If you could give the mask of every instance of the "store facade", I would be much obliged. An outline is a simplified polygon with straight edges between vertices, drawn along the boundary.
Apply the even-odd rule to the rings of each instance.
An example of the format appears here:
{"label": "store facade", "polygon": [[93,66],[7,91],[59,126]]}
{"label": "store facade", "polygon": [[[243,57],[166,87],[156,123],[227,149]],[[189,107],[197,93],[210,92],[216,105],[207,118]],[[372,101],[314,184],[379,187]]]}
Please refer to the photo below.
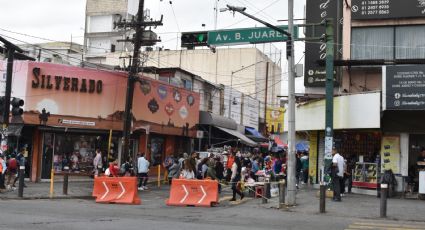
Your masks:
{"label": "store facade", "polygon": [[[380,93],[361,94],[340,96],[334,98],[334,145],[344,157],[352,159],[354,164],[354,169],[364,169],[365,165],[374,164],[376,157],[379,153],[382,137],[380,117],[380,113],[381,97]],[[325,120],[325,100],[317,100],[298,106],[296,112],[296,130],[300,133],[307,133],[309,148],[309,172],[310,182],[317,185],[324,174],[324,158],[325,140],[324,136]],[[359,176],[357,185],[359,188],[372,189],[376,189],[376,178]]]}
{"label": "store facade", "polygon": [[[148,86],[140,84],[136,86],[133,104],[133,131],[130,142],[130,152],[128,156],[121,156],[122,121],[125,101],[125,93],[127,82],[127,73],[82,68],[56,64],[21,61],[16,61],[14,65],[12,96],[21,98],[25,101],[23,118],[24,126],[19,137],[9,138],[10,147],[16,149],[25,149],[28,165],[27,176],[33,181],[50,178],[50,172],[53,167],[55,173],[60,173],[67,165],[73,173],[92,174],[92,163],[96,149],[100,149],[103,154],[105,166],[110,159],[126,159],[135,156],[137,152],[144,151],[146,135],[135,128],[148,123],[152,128],[148,139],[149,147],[156,152],[162,160],[165,154],[171,152],[176,152],[175,145],[165,145],[161,148],[161,143],[169,143],[170,138],[177,140],[184,139],[189,143],[193,128],[198,121],[198,110],[192,112],[192,106],[199,109],[199,94],[160,83],[147,78],[141,78],[143,83],[149,82]],[[179,92],[185,101],[180,104],[174,104],[169,100],[173,98],[173,92]],[[50,114],[45,125],[40,119],[43,109]],[[180,130],[170,132],[167,128]],[[1,65],[6,69],[4,61]]]}

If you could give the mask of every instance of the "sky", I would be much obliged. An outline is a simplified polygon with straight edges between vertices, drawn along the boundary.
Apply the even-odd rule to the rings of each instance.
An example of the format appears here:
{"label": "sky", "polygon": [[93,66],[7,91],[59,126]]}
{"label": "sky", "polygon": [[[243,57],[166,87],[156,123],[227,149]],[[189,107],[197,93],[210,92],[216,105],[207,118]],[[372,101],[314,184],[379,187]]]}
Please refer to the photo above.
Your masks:
{"label": "sky", "polygon": [[[50,40],[61,41],[72,41],[82,44],[83,40],[85,21],[85,10],[86,0],[0,0],[1,11],[0,16],[0,34],[14,43],[42,43]],[[180,32],[252,27],[264,26],[238,13],[226,12],[219,12],[216,19],[214,9],[216,0],[175,0],[171,1],[161,0],[145,0],[145,9],[149,9],[151,18],[158,20],[164,14],[163,25],[153,30],[161,37],[162,42],[156,45],[168,49],[179,49],[179,37]],[[237,6],[247,6],[246,12],[252,14],[261,19],[275,25],[286,24],[277,20],[287,20],[288,5],[287,0],[218,0],[218,9],[225,8],[227,4]],[[299,19],[304,18],[304,12],[305,0],[294,0],[294,18]],[[304,47],[303,42],[297,42],[295,48],[295,62],[302,62]],[[286,72],[287,67],[284,54],[283,54],[282,72]],[[284,53],[284,43],[273,43],[278,49],[282,49]],[[283,75],[283,95],[285,95],[286,79]],[[259,46],[260,50],[267,46]],[[297,91],[302,90],[298,87]],[[34,38],[39,37],[44,39]]]}

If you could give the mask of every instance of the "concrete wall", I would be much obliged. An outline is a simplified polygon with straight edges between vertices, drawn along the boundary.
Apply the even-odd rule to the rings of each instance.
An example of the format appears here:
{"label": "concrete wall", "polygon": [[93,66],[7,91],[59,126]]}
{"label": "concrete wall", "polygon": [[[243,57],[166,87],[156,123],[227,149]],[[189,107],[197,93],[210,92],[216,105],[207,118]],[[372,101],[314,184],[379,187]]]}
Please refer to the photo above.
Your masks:
{"label": "concrete wall", "polygon": [[95,15],[106,15],[110,14],[123,13],[127,11],[127,0],[87,0],[86,5],[86,14]]}

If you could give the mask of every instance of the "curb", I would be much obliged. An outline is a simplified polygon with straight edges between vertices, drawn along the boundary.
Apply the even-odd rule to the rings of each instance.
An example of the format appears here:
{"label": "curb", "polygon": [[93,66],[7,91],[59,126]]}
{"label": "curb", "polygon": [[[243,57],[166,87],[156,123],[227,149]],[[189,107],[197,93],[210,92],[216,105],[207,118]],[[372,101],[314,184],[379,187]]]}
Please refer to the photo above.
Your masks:
{"label": "curb", "polygon": [[21,197],[23,198],[17,197],[1,197],[0,200],[56,200],[73,199],[79,199],[92,200],[95,198],[91,196],[59,196],[50,198],[49,196],[41,196],[39,197]]}

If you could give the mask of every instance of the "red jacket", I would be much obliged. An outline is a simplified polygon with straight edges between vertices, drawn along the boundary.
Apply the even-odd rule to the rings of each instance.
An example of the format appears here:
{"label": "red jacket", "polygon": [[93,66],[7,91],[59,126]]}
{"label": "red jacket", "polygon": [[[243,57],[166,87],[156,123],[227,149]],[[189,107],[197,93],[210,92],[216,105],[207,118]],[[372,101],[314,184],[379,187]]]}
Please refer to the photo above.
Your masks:
{"label": "red jacket", "polygon": [[110,175],[110,176],[117,177],[119,174],[119,169],[118,165],[114,164],[115,163],[110,163],[109,167]]}

